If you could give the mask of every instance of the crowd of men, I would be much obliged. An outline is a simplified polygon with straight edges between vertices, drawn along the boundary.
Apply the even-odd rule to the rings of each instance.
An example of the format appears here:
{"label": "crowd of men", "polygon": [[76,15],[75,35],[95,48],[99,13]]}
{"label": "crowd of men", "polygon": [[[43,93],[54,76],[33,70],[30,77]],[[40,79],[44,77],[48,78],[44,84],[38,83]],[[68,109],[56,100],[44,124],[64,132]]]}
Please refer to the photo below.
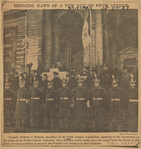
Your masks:
{"label": "crowd of men", "polygon": [[[28,128],[36,130],[42,128],[50,130],[50,131],[57,130],[61,132],[63,131],[86,132],[84,131],[99,132],[107,131],[112,132],[119,131],[124,131],[123,127],[126,122],[127,131],[132,132],[138,131],[138,103],[137,74],[131,72],[129,73],[127,68],[124,68],[122,72],[117,69],[112,70],[114,71],[109,70],[108,65],[104,63],[103,70],[99,76],[96,70],[84,70],[78,75],[75,70],[65,76],[67,77],[61,80],[58,76],[58,72],[54,72],[54,80],[48,80],[48,77],[45,73],[42,79],[38,73],[32,77],[28,76],[25,72],[19,76],[17,72],[11,70],[9,78],[5,80],[4,99],[4,125],[7,127],[16,127],[15,131],[19,132],[24,131]],[[87,121],[91,121],[91,125],[88,125]],[[108,124],[108,128],[109,129],[105,128],[105,124]],[[85,80],[82,76],[87,76]]]}

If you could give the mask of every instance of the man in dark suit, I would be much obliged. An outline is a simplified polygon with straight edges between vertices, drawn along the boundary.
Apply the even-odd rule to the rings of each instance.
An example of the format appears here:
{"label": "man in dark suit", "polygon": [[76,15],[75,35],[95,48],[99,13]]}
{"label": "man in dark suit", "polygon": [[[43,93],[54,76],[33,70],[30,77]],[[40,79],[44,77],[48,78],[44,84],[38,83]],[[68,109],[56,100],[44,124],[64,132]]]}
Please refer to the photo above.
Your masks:
{"label": "man in dark suit", "polygon": [[29,89],[30,83],[30,81],[28,77],[26,72],[23,73],[23,78],[25,81],[25,86],[28,90]]}
{"label": "man in dark suit", "polygon": [[66,71],[65,67],[61,64],[60,60],[57,60],[56,69],[57,67],[59,71]]}
{"label": "man in dark suit", "polygon": [[71,73],[69,81],[67,83],[68,88],[72,91],[74,89],[77,87],[78,87],[78,82],[76,78],[76,75],[73,73]]}
{"label": "man in dark suit", "polygon": [[87,77],[85,81],[84,79],[83,85],[90,90],[93,88],[94,84],[93,79],[95,78],[94,73],[95,75],[94,70],[90,69],[89,68],[89,72]]}
{"label": "man in dark suit", "polygon": [[127,67],[123,67],[123,72],[121,76],[120,88],[124,91],[128,90],[130,86],[130,83],[129,82],[131,78],[130,75],[132,75],[128,72],[128,68]]}
{"label": "man in dark suit", "polygon": [[19,87],[19,78],[17,70],[14,75],[14,80],[13,78],[14,85],[13,89],[15,90],[13,91],[17,91]]}
{"label": "man in dark suit", "polygon": [[46,73],[45,75],[44,73],[43,78],[40,84],[40,87],[43,92],[42,97],[43,100],[45,100],[46,96],[45,90],[46,92],[48,85],[48,77]]}
{"label": "man in dark suit", "polygon": [[103,66],[103,70],[100,75],[100,83],[101,87],[103,87],[107,92],[112,86],[112,77],[110,69],[108,68],[108,64],[104,64]]}
{"label": "man in dark suit", "polygon": [[53,85],[53,89],[57,91],[58,90],[62,87],[62,82],[60,78],[58,76],[58,72],[54,72],[54,79],[52,79]]}

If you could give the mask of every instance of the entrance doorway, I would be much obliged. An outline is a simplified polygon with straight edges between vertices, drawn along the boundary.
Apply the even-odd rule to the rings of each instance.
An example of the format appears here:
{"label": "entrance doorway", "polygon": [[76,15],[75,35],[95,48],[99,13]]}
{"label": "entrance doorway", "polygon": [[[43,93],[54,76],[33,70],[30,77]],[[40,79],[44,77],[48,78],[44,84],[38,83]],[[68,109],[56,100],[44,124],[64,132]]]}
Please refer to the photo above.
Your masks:
{"label": "entrance doorway", "polygon": [[58,48],[59,48],[57,60],[59,59],[63,66],[64,68],[65,66],[66,70],[71,71],[71,69],[76,68],[77,70],[78,71],[82,69],[83,67],[83,53],[82,35],[83,23],[83,19],[81,15],[74,11],[69,10],[61,16],[58,20],[57,25],[57,34],[54,35],[59,37],[56,39],[60,39],[55,43],[59,45]]}

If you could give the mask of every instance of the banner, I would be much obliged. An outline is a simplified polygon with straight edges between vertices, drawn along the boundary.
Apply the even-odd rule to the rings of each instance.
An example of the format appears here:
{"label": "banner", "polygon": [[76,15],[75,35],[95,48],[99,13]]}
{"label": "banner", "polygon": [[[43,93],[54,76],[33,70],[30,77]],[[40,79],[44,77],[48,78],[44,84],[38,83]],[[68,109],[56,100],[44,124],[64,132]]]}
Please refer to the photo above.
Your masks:
{"label": "banner", "polygon": [[84,57],[84,62],[83,60],[84,64],[84,67],[89,67],[90,61],[90,57],[89,59],[90,55],[90,45],[91,39],[89,33],[88,34],[89,27],[87,19],[88,17],[88,10],[85,14],[85,19],[83,27],[82,36],[83,45]]}

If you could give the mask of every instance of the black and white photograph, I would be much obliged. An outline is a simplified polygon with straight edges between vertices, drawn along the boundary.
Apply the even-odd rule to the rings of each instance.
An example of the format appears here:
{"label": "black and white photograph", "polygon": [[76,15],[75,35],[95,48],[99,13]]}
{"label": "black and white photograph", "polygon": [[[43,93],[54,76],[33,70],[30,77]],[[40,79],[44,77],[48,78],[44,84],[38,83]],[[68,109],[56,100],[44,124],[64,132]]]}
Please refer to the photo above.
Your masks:
{"label": "black and white photograph", "polygon": [[15,9],[3,10],[3,116],[4,124],[3,122],[4,133],[75,133],[124,132],[138,132],[138,43],[138,9],[74,9],[70,8],[66,9]]}

